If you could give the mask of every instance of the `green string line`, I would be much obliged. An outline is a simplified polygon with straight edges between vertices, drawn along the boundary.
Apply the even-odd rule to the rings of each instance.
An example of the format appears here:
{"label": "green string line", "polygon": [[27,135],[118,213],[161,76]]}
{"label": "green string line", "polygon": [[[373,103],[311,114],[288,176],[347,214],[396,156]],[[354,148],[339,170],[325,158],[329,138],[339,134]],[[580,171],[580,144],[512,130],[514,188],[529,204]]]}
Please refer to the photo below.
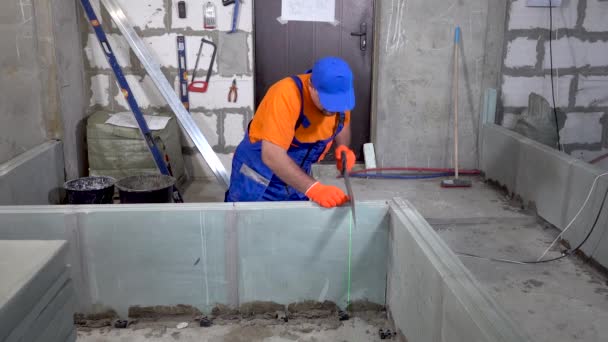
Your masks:
{"label": "green string line", "polygon": [[353,221],[352,214],[348,216],[350,217],[349,223],[349,227],[348,258],[348,271],[347,290],[347,308],[350,303],[351,291],[351,267],[352,245],[352,227]]}

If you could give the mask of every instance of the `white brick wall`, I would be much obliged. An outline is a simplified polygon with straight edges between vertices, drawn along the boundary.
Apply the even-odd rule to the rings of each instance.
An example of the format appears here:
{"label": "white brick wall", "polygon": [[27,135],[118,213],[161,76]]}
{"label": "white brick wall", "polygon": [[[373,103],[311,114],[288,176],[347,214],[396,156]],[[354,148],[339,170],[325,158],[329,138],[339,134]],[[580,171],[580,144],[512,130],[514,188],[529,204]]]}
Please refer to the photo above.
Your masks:
{"label": "white brick wall", "polygon": [[567,116],[564,127],[560,131],[561,144],[584,143],[599,143],[602,139],[602,126],[599,120],[603,117],[604,113],[568,113]]}
{"label": "white brick wall", "polygon": [[[189,70],[193,70],[195,65],[196,60],[201,42],[201,37],[186,36],[186,51],[187,63]],[[212,45],[208,44],[204,44],[201,56],[199,63],[199,72],[202,69],[206,70],[210,63],[213,51]],[[218,56],[216,53],[216,59],[214,63],[213,68],[214,72],[218,71]],[[215,45],[219,46],[218,42],[214,41]],[[176,52],[174,52],[174,56],[176,57]],[[177,59],[175,58],[175,63],[177,63]],[[207,40],[211,40],[208,37]],[[175,46],[176,43],[172,44]]]}
{"label": "white brick wall", "polygon": [[249,35],[247,40],[249,59],[249,69],[252,71],[254,71],[254,56],[253,52],[254,50],[253,35]]}
{"label": "white brick wall", "polygon": [[585,19],[583,26],[587,31],[593,32],[597,32],[608,31],[608,2],[604,1],[592,0],[587,0],[587,5]]}
{"label": "white brick wall", "polygon": [[[220,139],[217,132],[218,116],[209,111],[237,107],[241,113],[242,108],[253,108],[254,100],[254,86],[253,77],[237,77],[238,99],[237,103],[229,103],[227,97],[233,78],[212,75],[207,93],[190,93],[191,108],[205,108],[204,112],[194,112],[192,116],[204,135],[212,146],[218,146]],[[191,29],[203,33],[203,5],[207,0],[199,1],[187,0],[187,19],[178,19],[177,0],[171,0],[172,9],[170,18],[164,9],[165,0],[120,0],[122,7],[134,26],[143,30],[180,29]],[[164,68],[177,68],[176,33],[152,35],[148,30],[143,38],[156,61]],[[131,75],[125,75],[138,102],[144,113],[149,114],[151,107],[166,106],[165,101],[148,76],[142,77]],[[109,93],[110,85],[114,80],[114,76],[96,75],[91,78],[91,97],[90,104],[111,107],[114,101],[119,105],[128,109],[128,105],[122,94]],[[244,134],[244,123],[246,119],[243,114],[228,113],[223,123],[226,146],[237,146]],[[90,32],[85,50],[86,56],[92,67],[110,70],[109,66],[94,34]],[[118,61],[123,68],[132,66],[130,62],[130,47],[120,35],[108,35]],[[215,178],[198,153],[196,156],[184,156],[195,178]],[[210,0],[215,3],[218,15],[218,30],[230,31],[232,23],[233,6],[222,7],[221,0]],[[244,0],[241,4],[238,26],[239,31],[252,32],[252,8],[253,0]],[[186,34],[187,60],[188,71],[191,78],[200,43],[201,37]],[[204,81],[212,53],[210,46],[205,45],[198,69],[197,80]],[[247,45],[243,45],[243,54],[247,54],[250,63],[249,68],[253,71],[253,41],[249,35]],[[218,155],[230,173],[232,154]],[[186,146],[194,147],[189,138],[185,137],[182,143]],[[218,55],[212,71],[218,72]],[[172,24],[170,28],[165,26],[165,19],[170,19]],[[178,79],[171,80],[176,86],[176,94],[177,90]]]}
{"label": "white brick wall", "polygon": [[[603,126],[600,120],[605,114],[601,109],[590,113],[576,112],[569,105],[585,108],[604,107],[608,106],[608,76],[584,76],[580,70],[584,68],[608,68],[608,42],[598,39],[594,40],[571,37],[564,37],[553,41],[553,67],[561,69],[575,69],[578,74],[578,88],[575,96],[575,103],[569,103],[571,81],[576,76],[556,74],[556,105],[568,113],[564,126],[561,131],[562,144],[596,144],[602,142]],[[550,66],[549,41],[544,41],[545,54],[542,63],[545,76],[525,77],[503,76],[502,98],[505,107],[527,107],[529,94],[533,92],[543,96],[552,104],[550,77],[548,74]],[[526,8],[526,0],[513,0],[511,4],[509,15],[508,30],[549,29],[549,8]],[[530,31],[524,31],[521,36],[508,43],[504,66],[508,68],[533,67],[536,62],[536,43],[540,37],[529,40]],[[582,28],[589,32],[608,32],[608,1],[600,0],[586,0],[585,17]],[[554,33],[576,28],[580,0],[565,0],[560,8],[553,8],[553,19]],[[591,160],[592,156],[583,155],[583,151],[576,151],[572,154],[587,161]],[[512,116],[505,114],[505,121]],[[580,30],[573,35],[579,37]]]}
{"label": "white brick wall", "polygon": [[507,49],[507,55],[505,61],[505,65],[508,67],[514,68],[531,66],[535,66],[537,58],[536,45],[537,47],[537,40],[533,40],[526,38],[517,38],[509,43]]}
{"label": "white brick wall", "polygon": [[[162,67],[178,68],[177,55],[177,44],[176,42],[177,34],[172,33],[156,36],[144,37],[143,39],[146,43],[155,59]],[[191,73],[194,68],[202,37],[192,36],[185,36],[186,46],[186,57],[188,70]],[[199,73],[197,77],[206,74],[206,70],[212,60],[213,48],[210,44],[204,44],[198,67]],[[213,65],[213,71],[218,72],[218,56],[216,53],[216,59]],[[217,41],[213,41],[217,45],[219,45]]]}
{"label": "white brick wall", "polygon": [[244,116],[240,114],[227,114],[224,123],[224,135],[226,142],[226,146],[236,146],[240,143],[244,136]]}
{"label": "white brick wall", "polygon": [[[172,14],[172,28],[187,28],[197,30],[203,30],[203,7],[208,2],[207,0],[199,2],[186,1],[187,11],[187,17],[181,20],[178,16],[177,4],[178,0],[172,0],[173,9]],[[211,0],[215,5],[217,17],[216,19],[217,25],[217,29],[221,31],[227,31],[231,30],[234,5],[224,7],[221,0]],[[242,31],[252,32],[252,0],[246,0],[241,3],[237,28]]]}
{"label": "white brick wall", "polygon": [[[549,28],[549,8],[537,7],[526,7],[526,0],[517,0],[512,2],[508,27],[510,29],[522,29],[545,28]],[[561,28],[574,28],[577,21],[577,9],[578,1],[572,0],[562,2],[562,7],[553,9],[554,27]]]}
{"label": "white brick wall", "polygon": [[133,26],[143,29],[158,28],[165,28],[164,19],[165,13],[163,0],[119,0],[120,5]]}
{"label": "white brick wall", "polygon": [[[196,179],[205,179],[213,181],[216,179],[213,173],[203,158],[200,153],[193,155],[188,155],[184,156],[184,160],[189,173],[189,177]],[[232,165],[232,160],[233,154],[224,154],[218,153],[217,155],[229,174],[231,173]]]}
{"label": "white brick wall", "polygon": [[[87,43],[84,48],[85,54],[89,62],[91,67],[110,69],[110,67],[107,61],[105,54],[102,49],[96,36],[94,33],[89,33]],[[110,34],[106,36],[110,44],[120,66],[124,68],[130,66],[130,48],[125,39],[118,35]]]}
{"label": "white brick wall", "polygon": [[96,105],[107,106],[110,104],[110,95],[109,93],[110,81],[114,82],[114,79],[110,80],[110,76],[101,74],[100,75],[91,76],[91,87],[92,95],[90,101],[90,105],[92,106]]}
{"label": "white brick wall", "polygon": [[[218,136],[217,127],[217,115],[213,114],[197,113],[192,113],[192,117],[197,124],[204,136],[212,147],[217,145],[219,140]],[[185,134],[187,141],[187,146],[194,147],[193,142]]]}
{"label": "white brick wall", "polygon": [[578,87],[576,98],[576,106],[588,107],[589,106],[608,106],[608,76],[587,76],[589,77],[579,76]]}
{"label": "white brick wall", "polygon": [[[597,42],[584,41],[574,38],[563,38],[553,41],[553,62],[554,68],[558,68],[579,67],[590,66],[594,67],[599,66],[608,66],[608,42],[596,41]],[[549,69],[550,65],[549,42],[545,42],[545,56],[543,64],[545,69]]]}
{"label": "white brick wall", "polygon": [[[133,75],[125,75],[127,81],[139,106],[143,110],[145,110],[151,106],[165,106],[166,104],[164,99],[158,91],[149,76],[141,77]],[[114,98],[117,103],[125,108],[129,108],[126,100],[120,91]]]}
{"label": "white brick wall", "polygon": [[[502,89],[504,106],[524,107],[528,107],[528,100],[530,93],[534,92],[546,98],[550,103],[552,102],[551,83],[549,76],[543,77],[520,77],[504,76]],[[569,88],[573,76],[563,76],[555,79],[555,86],[556,102],[559,107],[563,107],[568,106]]]}
{"label": "white brick wall", "polygon": [[[242,31],[249,32],[253,32],[253,26],[252,22],[253,18],[253,11],[252,2],[255,0],[245,0],[241,2],[239,11],[239,15],[237,23],[237,29]],[[225,7],[221,5],[217,8],[222,7],[224,8],[220,11],[221,15],[219,15],[218,29],[222,31],[230,31],[232,27],[233,10],[234,6],[232,5]],[[215,0],[217,1],[221,3],[221,0]]]}
{"label": "white brick wall", "polygon": [[[233,78],[225,78],[215,75],[212,76],[206,93],[200,93],[190,92],[190,104],[191,108],[203,107],[207,109],[253,107],[254,98],[253,97],[253,77],[237,77],[238,99],[236,103],[228,102],[227,97]],[[204,74],[200,74],[200,79],[197,75],[198,80],[204,80]]]}
{"label": "white brick wall", "polygon": [[[178,0],[172,0],[172,29],[178,29],[185,28],[183,29],[203,30],[203,7],[208,1],[186,1],[186,11],[187,17],[183,19],[179,18],[178,14],[178,10],[177,6]],[[219,9],[216,3],[216,10]],[[221,4],[221,0],[219,1]]]}
{"label": "white brick wall", "polygon": [[[152,55],[154,56],[157,63],[164,67],[170,67],[177,68],[177,45],[176,40],[177,34],[165,34],[158,36],[144,37],[143,40],[147,45]],[[187,52],[193,48],[187,45]],[[189,62],[187,66],[191,66]]]}

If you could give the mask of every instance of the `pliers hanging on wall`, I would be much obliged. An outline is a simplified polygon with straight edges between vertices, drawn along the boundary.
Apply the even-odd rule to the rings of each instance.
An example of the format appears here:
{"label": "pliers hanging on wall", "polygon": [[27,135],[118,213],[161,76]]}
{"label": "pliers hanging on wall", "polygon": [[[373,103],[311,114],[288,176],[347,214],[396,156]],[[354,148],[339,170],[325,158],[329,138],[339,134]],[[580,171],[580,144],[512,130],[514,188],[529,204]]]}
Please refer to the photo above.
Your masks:
{"label": "pliers hanging on wall", "polygon": [[236,103],[238,99],[238,89],[236,85],[236,79],[237,78],[233,79],[232,84],[229,90],[228,97],[228,102],[231,102]]}

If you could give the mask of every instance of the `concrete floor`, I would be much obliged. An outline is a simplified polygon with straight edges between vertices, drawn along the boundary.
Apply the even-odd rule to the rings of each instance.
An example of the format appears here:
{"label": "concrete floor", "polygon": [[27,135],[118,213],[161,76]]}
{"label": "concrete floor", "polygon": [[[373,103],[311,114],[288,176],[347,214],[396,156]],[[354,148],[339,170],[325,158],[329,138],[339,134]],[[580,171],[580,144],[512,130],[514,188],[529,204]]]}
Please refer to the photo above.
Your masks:
{"label": "concrete floor", "polygon": [[147,324],[137,324],[127,329],[114,329],[108,328],[85,330],[78,331],[77,342],[120,342],[161,341],[200,342],[249,342],[253,341],[276,342],[291,342],[295,341],[308,342],[361,342],[380,341],[380,338],[377,325],[373,325],[359,318],[354,318],[347,321],[315,324],[308,322],[291,321],[287,323],[278,323],[265,320],[257,320],[213,326],[208,328],[201,328],[195,325],[182,329],[176,329],[176,322],[158,322]]}
{"label": "concrete floor", "polygon": [[[608,278],[576,257],[571,257],[547,264],[533,265],[520,265],[497,263],[485,260],[461,257],[464,263],[529,336],[536,342],[573,341],[608,341]],[[556,229],[548,227],[535,216],[514,205],[508,198],[489,185],[484,184],[480,178],[475,178],[471,189],[443,189],[439,187],[439,180],[375,180],[353,179],[353,188],[357,200],[374,199],[389,199],[393,197],[401,197],[411,201],[454,251],[519,260],[535,260],[558,233]],[[187,201],[219,201],[223,199],[223,192],[218,186],[195,181],[184,194]],[[334,178],[333,171],[325,170],[320,178],[323,182],[344,187],[342,180]],[[547,256],[557,256],[556,251]]]}

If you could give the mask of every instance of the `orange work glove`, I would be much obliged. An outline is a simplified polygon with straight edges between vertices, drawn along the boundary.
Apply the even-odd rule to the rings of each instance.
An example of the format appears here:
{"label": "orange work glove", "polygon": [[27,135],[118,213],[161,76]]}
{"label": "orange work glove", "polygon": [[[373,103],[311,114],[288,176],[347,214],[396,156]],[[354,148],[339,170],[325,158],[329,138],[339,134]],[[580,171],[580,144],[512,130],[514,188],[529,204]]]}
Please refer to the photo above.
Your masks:
{"label": "orange work glove", "polygon": [[355,164],[356,160],[356,156],[354,152],[349,148],[345,145],[340,145],[335,149],[336,161],[336,165],[338,170],[342,173],[343,171],[343,152],[346,152],[346,161],[347,171],[350,172]]}
{"label": "orange work glove", "polygon": [[349,201],[348,196],[339,188],[335,186],[330,186],[319,183],[321,182],[316,182],[306,191],[305,195],[318,204],[323,207],[327,208],[331,208],[339,206]]}

